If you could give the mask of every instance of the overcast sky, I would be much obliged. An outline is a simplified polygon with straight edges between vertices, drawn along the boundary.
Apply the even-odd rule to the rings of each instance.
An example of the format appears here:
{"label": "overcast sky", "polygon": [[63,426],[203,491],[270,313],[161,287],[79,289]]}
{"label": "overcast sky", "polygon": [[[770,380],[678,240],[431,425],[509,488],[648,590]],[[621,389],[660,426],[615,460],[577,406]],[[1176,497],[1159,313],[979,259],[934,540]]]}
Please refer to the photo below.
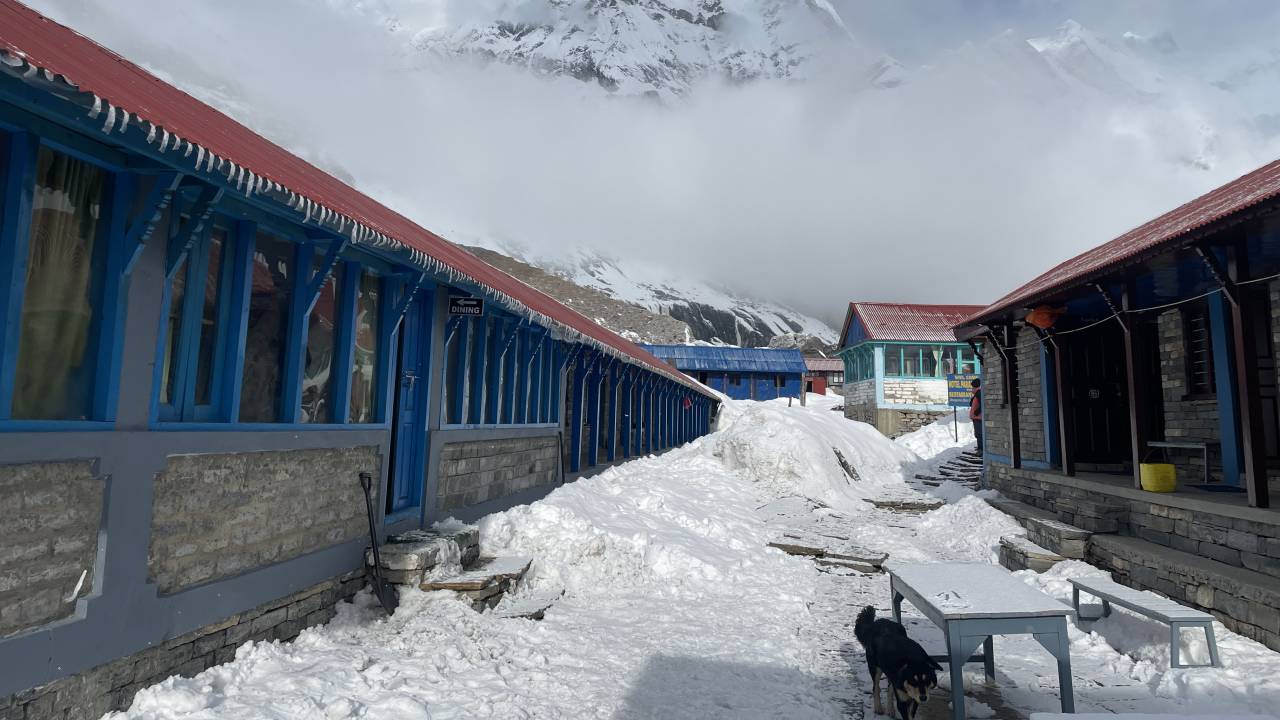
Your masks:
{"label": "overcast sky", "polygon": [[[848,299],[986,304],[1062,260],[1280,155],[1276,138],[1256,132],[1259,103],[1280,121],[1280,80],[1274,67],[1258,75],[1246,111],[1222,101],[1202,76],[1254,51],[1261,58],[1273,46],[1279,3],[1261,0],[833,0],[858,39],[900,59],[912,74],[902,88],[856,92],[820,83],[774,83],[704,87],[673,105],[606,98],[574,81],[546,82],[505,68],[419,66],[383,28],[350,10],[362,2],[302,0],[31,0],[34,5],[182,86],[450,239],[471,242],[482,236],[548,253],[579,247],[661,265],[762,298],[780,300],[838,325]],[[1049,33],[1070,17],[1115,42],[1128,29],[1148,36],[1168,29],[1182,48],[1180,69],[1167,78],[1167,98],[1082,96],[1064,90],[1011,55],[982,49],[1005,28],[1021,39]],[[415,0],[369,0],[408,7]]]}

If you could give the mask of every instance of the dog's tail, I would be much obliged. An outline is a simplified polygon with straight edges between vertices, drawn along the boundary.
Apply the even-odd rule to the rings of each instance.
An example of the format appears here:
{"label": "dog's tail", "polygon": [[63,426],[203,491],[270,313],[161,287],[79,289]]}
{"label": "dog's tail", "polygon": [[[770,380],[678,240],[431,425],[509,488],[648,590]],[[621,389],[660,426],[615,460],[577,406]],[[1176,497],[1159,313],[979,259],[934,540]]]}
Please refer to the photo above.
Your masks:
{"label": "dog's tail", "polygon": [[874,606],[867,605],[858,615],[855,624],[855,635],[859,642],[865,646],[868,641],[868,633],[876,618],[876,610]]}

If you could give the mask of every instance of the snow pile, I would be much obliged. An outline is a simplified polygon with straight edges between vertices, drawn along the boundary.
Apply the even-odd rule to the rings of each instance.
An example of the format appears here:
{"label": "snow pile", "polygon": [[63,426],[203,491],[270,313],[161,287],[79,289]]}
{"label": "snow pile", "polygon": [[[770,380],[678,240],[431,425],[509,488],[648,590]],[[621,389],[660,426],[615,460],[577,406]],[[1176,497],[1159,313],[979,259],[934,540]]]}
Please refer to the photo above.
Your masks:
{"label": "snow pile", "polygon": [[[903,483],[904,468],[914,466],[921,459],[908,449],[892,442],[870,425],[850,420],[830,409],[842,399],[809,394],[807,408],[783,399],[764,402],[728,403],[718,434],[707,440],[713,447],[712,451],[730,470],[737,470],[760,486],[760,491],[777,497],[804,496],[841,510],[864,510],[869,506],[861,500],[888,496],[909,497],[916,494]],[[850,477],[841,464],[840,457],[856,471],[857,479]]]}
{"label": "snow pile", "polygon": [[975,444],[975,438],[972,421],[967,418],[967,409],[961,416],[947,415],[930,424],[924,426],[913,432],[902,435],[895,439],[896,443],[923,458],[938,459],[945,453],[948,458],[952,455]]}

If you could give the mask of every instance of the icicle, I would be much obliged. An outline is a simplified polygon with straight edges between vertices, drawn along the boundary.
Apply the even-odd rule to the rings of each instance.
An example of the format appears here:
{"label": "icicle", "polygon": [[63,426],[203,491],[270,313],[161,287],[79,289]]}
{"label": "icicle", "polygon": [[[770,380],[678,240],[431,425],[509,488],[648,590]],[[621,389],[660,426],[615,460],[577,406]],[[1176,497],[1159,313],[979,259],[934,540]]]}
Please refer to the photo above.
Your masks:
{"label": "icicle", "polygon": [[197,170],[198,170],[205,157],[205,151],[203,146],[197,146],[196,150],[197,158],[196,156],[195,166]]}
{"label": "icicle", "polygon": [[24,61],[22,57],[10,53],[6,51],[0,50],[0,61],[11,67],[19,67],[23,65]]}
{"label": "icicle", "polygon": [[170,135],[167,129],[162,128],[161,141],[159,147],[159,152],[164,153],[168,146]]}
{"label": "icicle", "polygon": [[52,82],[56,82],[56,75],[52,72],[46,68],[42,71],[44,76],[47,81]]}
{"label": "icicle", "polygon": [[153,144],[155,140],[157,132],[156,124],[148,122],[149,128],[146,140],[147,144]]}
{"label": "icicle", "polygon": [[109,103],[107,105],[107,112],[106,119],[102,128],[102,132],[106,133],[109,132],[115,121],[116,111],[114,106]]}
{"label": "icicle", "polygon": [[183,156],[185,158],[190,157],[195,148],[194,143],[186,140],[182,141],[186,144],[186,149]]}
{"label": "icicle", "polygon": [[89,113],[89,118],[96,118],[100,114],[102,102],[101,98],[95,94],[94,97],[94,101],[91,109]]}
{"label": "icicle", "polygon": [[33,64],[28,64],[27,69],[25,70],[23,75],[24,79],[28,79],[36,75],[39,69]]}
{"label": "icicle", "polygon": [[130,115],[129,111],[124,111],[122,119],[119,127],[118,132],[122,134],[126,131],[129,123]]}

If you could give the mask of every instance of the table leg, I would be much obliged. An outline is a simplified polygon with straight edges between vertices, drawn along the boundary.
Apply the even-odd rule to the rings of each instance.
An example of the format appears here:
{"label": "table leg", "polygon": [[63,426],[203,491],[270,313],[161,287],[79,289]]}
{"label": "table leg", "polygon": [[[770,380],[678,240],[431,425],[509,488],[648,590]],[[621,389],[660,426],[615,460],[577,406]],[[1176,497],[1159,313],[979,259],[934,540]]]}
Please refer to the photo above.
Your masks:
{"label": "table leg", "polygon": [[1220,667],[1221,665],[1215,638],[1212,622],[1204,623],[1204,627],[1210,655],[1211,665],[1214,667]]}
{"label": "table leg", "polygon": [[964,655],[964,647],[960,637],[960,630],[957,624],[947,623],[945,628],[947,640],[951,688],[952,716],[953,720],[965,720],[965,704],[963,680],[963,667],[969,657]]}
{"label": "table leg", "polygon": [[1061,699],[1061,708],[1064,713],[1074,713],[1074,699],[1069,646],[1069,641],[1065,619],[1060,621],[1058,636],[1058,650],[1055,654],[1057,660]]}
{"label": "table leg", "polygon": [[902,620],[902,616],[901,607],[904,599],[903,595],[894,588],[891,582],[892,606],[891,604],[893,621],[901,624]]}
{"label": "table leg", "polygon": [[1180,645],[1181,627],[1179,623],[1170,623],[1170,631],[1171,643],[1170,647],[1171,655],[1171,668],[1178,668],[1182,667],[1180,660]]}
{"label": "table leg", "polygon": [[994,645],[993,636],[988,636],[983,645],[984,651],[984,668],[986,681],[990,684],[995,682],[994,657]]}

